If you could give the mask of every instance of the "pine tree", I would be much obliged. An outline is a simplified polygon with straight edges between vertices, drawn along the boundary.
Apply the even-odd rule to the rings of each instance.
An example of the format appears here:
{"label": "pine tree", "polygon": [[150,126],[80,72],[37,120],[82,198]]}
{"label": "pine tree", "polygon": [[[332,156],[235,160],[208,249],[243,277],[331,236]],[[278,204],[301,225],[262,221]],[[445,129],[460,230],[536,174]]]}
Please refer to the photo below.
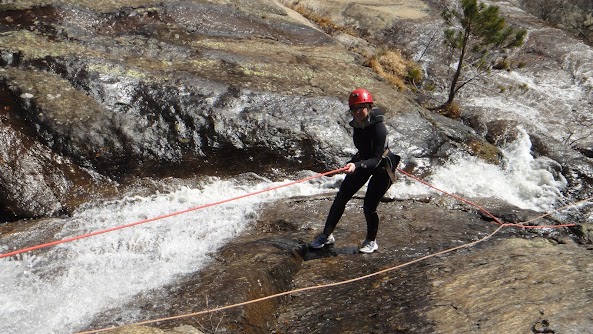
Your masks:
{"label": "pine tree", "polygon": [[488,63],[488,56],[497,51],[522,46],[527,31],[523,29],[517,30],[507,26],[503,17],[499,13],[499,6],[488,6],[475,0],[461,0],[461,6],[459,10],[447,9],[443,11],[442,16],[447,26],[444,32],[446,45],[452,49],[453,56],[458,55],[458,63],[450,85],[448,100],[439,109],[446,109],[451,106],[458,91],[472,80],[461,80],[462,71],[466,65],[478,66],[481,70],[489,69],[493,66]]}

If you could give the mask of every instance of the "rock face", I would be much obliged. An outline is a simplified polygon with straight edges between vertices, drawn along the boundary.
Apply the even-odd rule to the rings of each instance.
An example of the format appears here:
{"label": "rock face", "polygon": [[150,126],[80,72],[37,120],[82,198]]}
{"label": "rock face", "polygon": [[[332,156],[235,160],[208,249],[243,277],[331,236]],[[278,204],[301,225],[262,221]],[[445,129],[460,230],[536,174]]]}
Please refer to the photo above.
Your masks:
{"label": "rock face", "polygon": [[[372,90],[391,114],[419,111],[418,107],[386,85],[376,80],[368,69],[353,65],[355,57],[326,34],[292,18],[284,7],[269,1],[257,1],[245,6],[235,6],[223,1],[183,1],[163,3],[98,1],[48,3],[0,4],[2,11],[1,61],[0,83],[4,105],[2,126],[15,128],[20,121],[27,130],[19,134],[39,143],[72,168],[89,168],[102,175],[118,180],[125,176],[143,175],[156,176],[205,174],[227,174],[281,164],[293,169],[333,167],[352,153],[342,147],[349,142],[343,99],[349,90],[362,84]],[[59,185],[34,181],[46,175],[58,179],[61,171],[51,166],[29,180],[19,180],[39,187],[39,193],[57,193],[45,199],[44,209],[20,205],[9,189],[18,182],[13,175],[23,174],[18,165],[3,163],[4,185],[1,196],[4,210],[18,217],[51,215],[76,206],[60,194]],[[87,184],[80,184],[75,191],[88,194]]]}
{"label": "rock face", "polygon": [[[402,168],[425,175],[451,156],[462,151],[498,165],[501,144],[513,139],[524,124],[533,144],[532,155],[547,157],[546,164],[556,178],[569,181],[564,193],[568,201],[591,196],[593,161],[568,145],[559,134],[569,128],[554,114],[530,114],[518,120],[498,109],[485,109],[471,97],[489,95],[498,82],[460,97],[464,111],[462,123],[424,110],[411,95],[402,94],[362,64],[386,45],[406,46],[415,54],[430,44],[443,2],[433,1],[286,1],[256,0],[252,1],[53,0],[4,1],[0,6],[0,211],[2,220],[63,215],[92,199],[118,195],[124,186],[144,176],[157,181],[167,176],[230,175],[251,171],[271,175],[276,170],[326,169],[341,166],[353,152],[345,101],[347,92],[361,85],[373,92],[378,105],[387,111],[390,147],[404,157]],[[591,308],[593,268],[590,264],[591,212],[568,214],[543,223],[569,222],[580,224],[570,230],[531,232],[506,229],[477,246],[428,259],[348,284],[275,298],[222,312],[115,330],[119,333],[191,333],[202,332],[285,333],[452,333],[535,332],[582,333],[593,327]],[[498,227],[471,208],[438,198],[381,203],[380,251],[365,257],[355,252],[365,232],[360,197],[352,201],[336,233],[337,245],[314,253],[304,245],[320,230],[332,197],[289,199],[266,208],[251,230],[225,246],[206,270],[181,278],[177,284],[141,295],[128,306],[149,319],[185,314],[309,286],[343,281],[409,262],[420,257],[483,238]],[[523,12],[506,9],[516,21],[527,19],[535,37],[524,52],[528,66],[535,74],[565,66],[575,74],[573,82],[586,83],[587,67],[571,62],[571,53],[548,53],[547,36],[558,34]],[[540,77],[526,93],[516,89],[505,98],[532,97],[522,105],[529,111],[556,105],[558,101],[535,88],[551,84]],[[298,4],[344,28],[326,33],[295,13]],[[89,328],[102,328],[138,320],[120,317],[117,309],[96,316]],[[531,218],[534,213],[508,206],[496,207],[502,217],[513,222]],[[427,73],[437,84],[445,81],[444,72],[428,55]],[[592,102],[583,97],[578,103],[583,109]],[[501,78],[514,82],[512,73]],[[546,117],[545,127],[536,121]]]}
{"label": "rock face", "polygon": [[[379,204],[381,223],[378,239],[379,251],[365,256],[356,252],[365,233],[361,197],[352,199],[335,233],[337,244],[321,250],[309,250],[306,245],[320,229],[334,196],[320,196],[312,198],[294,198],[267,206],[251,230],[224,247],[210,266],[199,274],[183,278],[179,284],[148,292],[146,296],[162,296],[145,303],[137,302],[148,299],[140,295],[131,307],[144,310],[149,320],[212,309],[301,288],[337,283],[386,270],[381,274],[345,284],[296,293],[218,312],[182,318],[158,323],[165,333],[181,326],[190,326],[208,333],[310,333],[316,331],[326,333],[532,333],[583,333],[593,326],[592,296],[593,268],[590,262],[591,248],[583,245],[567,230],[538,233],[506,228],[477,245],[407,264],[423,257],[482,239],[497,229],[497,223],[485,220],[474,207],[437,197],[420,201],[397,201]],[[113,326],[111,313],[122,314],[117,309],[96,319],[93,329]],[[518,209],[518,214],[527,220],[539,215],[533,212]],[[485,210],[495,212],[501,207],[484,202]],[[137,333],[122,327],[113,333]],[[145,333],[149,333],[156,324],[148,324]]]}
{"label": "rock face", "polygon": [[[3,146],[0,152],[0,201],[3,205],[0,211],[9,220],[14,217],[52,216],[58,213],[68,213],[69,209],[90,200],[94,191],[100,187],[107,187],[110,183],[107,179],[87,169],[79,167],[68,158],[60,155],[36,140],[31,125],[19,119],[17,115],[23,112],[19,105],[14,104],[11,100],[4,100],[4,113],[0,123],[0,136]],[[11,94],[5,89],[0,89],[0,95],[6,96]]]}
{"label": "rock face", "polygon": [[[16,130],[17,142],[7,135],[3,154],[12,158],[0,161],[2,212],[15,218],[50,216],[73,210],[84,198],[113,192],[109,180],[120,182],[139,176],[160,177],[205,174],[232,175],[241,172],[281,167],[286,170],[325,169],[339,166],[353,153],[347,123],[345,96],[352,88],[363,86],[374,93],[376,102],[388,112],[391,148],[402,154],[406,166],[421,166],[424,172],[461,150],[498,164],[497,122],[480,115],[471,117],[474,128],[429,113],[359,64],[380,51],[380,43],[393,44],[393,27],[406,27],[437,18],[439,8],[423,2],[362,2],[350,7],[339,1],[298,3],[261,0],[240,5],[221,1],[176,1],[164,3],[148,1],[99,1],[23,2],[1,4],[0,90],[3,133]],[[530,135],[544,137],[536,153],[564,152],[552,158],[564,164],[563,174],[572,182],[568,191],[578,199],[590,195],[589,183],[592,161],[558,141],[534,130]],[[288,8],[311,8],[315,15],[346,28],[326,34]],[[28,171],[15,162],[15,152],[28,151],[47,159]],[[32,189],[24,201],[15,189]],[[415,32],[403,30],[400,39]],[[74,171],[67,175],[58,166]],[[69,193],[80,194],[75,201]],[[26,148],[24,142],[37,143]]]}

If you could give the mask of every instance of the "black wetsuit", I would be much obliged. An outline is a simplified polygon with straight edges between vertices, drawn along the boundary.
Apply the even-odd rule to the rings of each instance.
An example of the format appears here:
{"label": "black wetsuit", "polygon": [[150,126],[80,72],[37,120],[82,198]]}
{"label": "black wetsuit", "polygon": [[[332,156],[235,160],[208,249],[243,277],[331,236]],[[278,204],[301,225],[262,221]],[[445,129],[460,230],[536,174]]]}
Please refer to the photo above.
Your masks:
{"label": "black wetsuit", "polygon": [[380,200],[393,183],[384,168],[380,167],[382,155],[386,147],[387,129],[383,121],[383,112],[377,108],[373,108],[366,119],[361,123],[353,120],[349,123],[354,129],[353,140],[358,152],[350,162],[354,163],[356,167],[355,172],[346,176],[335,198],[325,223],[324,234],[330,236],[344,212],[346,204],[363,185],[370,179],[364,200],[363,209],[367,225],[367,240],[375,240],[377,235],[379,220],[376,210]]}

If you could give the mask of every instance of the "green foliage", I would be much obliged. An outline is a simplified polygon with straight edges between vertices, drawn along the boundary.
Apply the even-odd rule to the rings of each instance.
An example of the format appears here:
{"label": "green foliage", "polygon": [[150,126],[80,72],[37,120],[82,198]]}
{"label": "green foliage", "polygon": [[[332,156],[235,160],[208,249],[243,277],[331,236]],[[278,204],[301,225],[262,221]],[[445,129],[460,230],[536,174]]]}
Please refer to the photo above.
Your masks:
{"label": "green foliage", "polygon": [[413,83],[419,83],[421,82],[423,77],[423,73],[422,69],[417,66],[410,66],[407,73],[406,78],[407,81]]}
{"label": "green foliage", "polygon": [[593,46],[593,2],[590,0],[519,0],[518,4],[528,12],[562,29],[573,33],[587,43]]}
{"label": "green foliage", "polygon": [[462,70],[467,63],[474,66],[483,73],[487,73],[492,67],[488,58],[493,53],[521,46],[524,42],[527,31],[523,29],[516,29],[507,26],[505,19],[501,17],[497,6],[489,6],[475,0],[461,0],[459,9],[447,9],[443,11],[442,16],[447,26],[444,31],[445,43],[458,57],[458,65],[451,82],[449,98],[445,104],[451,104],[457,92],[472,79],[462,80]]}
{"label": "green foliage", "polygon": [[501,152],[496,146],[484,141],[471,140],[466,144],[468,144],[470,152],[472,152],[475,156],[479,157],[489,163],[496,165],[500,164],[500,160]]}
{"label": "green foliage", "polygon": [[510,70],[511,66],[511,64],[508,58],[509,57],[504,57],[503,59],[497,60],[495,64],[493,66],[494,69],[499,70]]}
{"label": "green foliage", "polygon": [[[445,42],[454,49],[460,49],[465,48],[470,42],[477,52],[486,52],[488,48],[493,46],[497,48],[508,48],[517,47],[522,45],[526,34],[526,30],[516,30],[506,25],[504,18],[500,16],[498,6],[488,6],[483,3],[477,3],[477,0],[461,0],[462,12],[451,9],[446,9],[442,15],[446,23],[450,27],[445,30]],[[472,42],[469,37],[474,39]]]}

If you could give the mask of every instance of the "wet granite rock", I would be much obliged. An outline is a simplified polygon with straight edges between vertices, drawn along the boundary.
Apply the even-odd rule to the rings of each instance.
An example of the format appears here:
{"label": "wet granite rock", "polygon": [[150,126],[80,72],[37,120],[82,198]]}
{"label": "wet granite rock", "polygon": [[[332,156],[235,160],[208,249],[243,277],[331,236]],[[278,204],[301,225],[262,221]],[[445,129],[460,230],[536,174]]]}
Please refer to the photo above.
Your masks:
{"label": "wet granite rock", "polygon": [[[421,129],[426,135],[409,147],[395,146],[402,150],[411,150],[408,155],[430,162],[431,143],[440,141],[438,131],[416,114],[420,107],[376,77],[369,69],[358,65],[355,54],[277,2],[262,0],[239,5],[220,1],[192,1],[160,2],[136,1],[22,1],[2,4],[0,19],[0,82],[5,92],[1,114],[25,124],[31,131],[21,134],[52,152],[51,159],[65,161],[69,169],[86,168],[106,178],[120,182],[139,176],[159,177],[204,174],[232,175],[236,173],[279,166],[287,170],[324,169],[340,166],[352,153],[345,110],[345,93],[358,86],[365,86],[372,91],[391,117],[410,114],[416,130]],[[17,217],[52,215],[64,208],[69,211],[76,207],[74,203],[50,196],[45,199],[50,209],[33,211],[25,206],[3,205],[5,211]],[[60,171],[35,169],[36,179],[53,178]],[[412,129],[393,132],[391,141],[396,143]],[[9,191],[3,191],[6,202],[17,203]],[[49,183],[42,192],[59,193]],[[18,106],[18,110],[6,109],[7,105]],[[17,187],[7,180],[5,187]],[[29,200],[43,202],[41,198],[34,197]],[[398,121],[394,119],[391,124],[398,128]],[[15,170],[19,165],[6,165]]]}
{"label": "wet granite rock", "polygon": [[[458,151],[464,151],[496,164],[500,159],[499,149],[464,124],[431,114],[381,80],[368,68],[360,65],[361,52],[378,52],[375,45],[387,27],[403,20],[424,20],[435,14],[433,8],[423,3],[359,4],[346,10],[343,3],[310,1],[301,3],[331,17],[336,23],[355,27],[363,36],[345,36],[344,31],[328,35],[291,11],[294,2],[261,0],[233,5],[225,1],[177,1],[164,3],[152,1],[48,1],[13,1],[0,6],[1,14],[0,83],[6,92],[6,103],[18,106],[20,111],[1,109],[2,114],[25,123],[31,131],[23,134],[52,152],[52,159],[66,161],[68,166],[91,170],[106,179],[124,183],[135,177],[193,176],[197,174],[228,175],[249,171],[281,168],[290,171],[308,169],[331,169],[342,165],[352,153],[344,95],[354,87],[363,86],[372,91],[378,104],[387,111],[390,147],[403,156],[403,167],[425,173]],[[61,210],[53,209],[32,212],[27,206],[3,205],[3,210],[16,217],[51,215]],[[46,205],[69,212],[77,203],[49,196]],[[37,170],[37,179],[54,177],[55,169]],[[7,203],[17,203],[10,191],[3,191]],[[41,193],[60,193],[51,183]],[[575,182],[589,171],[578,171]],[[99,186],[96,191],[102,196],[105,191]],[[381,17],[379,24],[370,17]],[[10,181],[4,187],[15,187]],[[583,162],[588,169],[591,162]],[[44,201],[34,197],[30,201]]]}
{"label": "wet granite rock", "polygon": [[[506,228],[477,245],[422,259],[426,256],[483,239],[495,231],[498,225],[481,217],[476,211],[460,206],[454,209],[440,205],[437,198],[424,201],[404,200],[381,203],[379,207],[381,222],[378,239],[379,250],[371,255],[356,252],[366,229],[361,207],[362,199],[358,196],[349,203],[342,220],[335,231],[336,244],[320,250],[309,250],[306,245],[320,230],[334,195],[329,194],[308,198],[294,198],[267,205],[252,228],[226,245],[204,271],[180,279],[178,284],[145,293],[155,299],[143,304],[141,295],[129,308],[142,308],[147,320],[208,310],[296,289],[346,281],[384,270],[381,274],[345,284],[291,294],[213,313],[188,317],[145,325],[168,330],[183,325],[218,333],[334,333],[522,333],[549,328],[564,333],[582,333],[593,325],[593,312],[590,306],[593,290],[593,268],[589,260],[592,250],[575,242],[580,240],[567,229],[538,232]],[[119,314],[117,310],[111,310],[96,320],[92,328],[112,327],[108,314]],[[565,243],[555,242],[564,237]]]}
{"label": "wet granite rock", "polygon": [[4,113],[0,119],[0,139],[2,146],[0,153],[0,204],[0,215],[2,219],[10,221],[20,218],[32,218],[68,214],[71,210],[79,205],[92,200],[99,191],[114,192],[115,184],[99,174],[87,169],[79,167],[68,158],[57,154],[34,138],[35,129],[30,124],[14,116],[23,111],[7,97],[11,94],[0,82],[0,97],[4,106]]}
{"label": "wet granite rock", "polygon": [[491,143],[498,146],[514,141],[518,138],[519,132],[517,129],[518,125],[519,125],[517,121],[500,120],[496,121],[492,121],[487,124],[487,132],[485,138]]}
{"label": "wet granite rock", "polygon": [[169,330],[162,330],[154,327],[135,325],[128,326],[124,326],[115,330],[107,331],[112,334],[204,334],[204,332],[194,327],[188,325],[176,327]]}
{"label": "wet granite rock", "polygon": [[581,223],[576,226],[572,229],[576,236],[577,235],[585,243],[589,245],[593,244],[593,224],[589,223]]}
{"label": "wet granite rock", "polygon": [[[0,5],[0,87],[1,91],[0,132],[8,145],[0,146],[1,213],[22,218],[66,213],[91,195],[102,194],[117,181],[140,176],[229,175],[250,170],[327,168],[339,165],[351,152],[344,93],[363,85],[375,93],[379,105],[388,111],[389,145],[404,156],[404,166],[424,173],[459,149],[480,155],[486,145],[485,134],[437,115],[432,115],[379,79],[351,51],[351,46],[374,51],[374,45],[359,36],[328,36],[273,1],[228,2],[212,1],[92,0],[34,1],[10,1]],[[577,229],[539,232],[508,230],[475,247],[432,258],[347,285],[295,294],[221,312],[139,327],[115,329],[123,333],[146,332],[205,331],[257,333],[364,332],[414,333],[559,331],[581,333],[592,327],[591,302],[590,227],[582,223]],[[204,271],[180,278],[178,284],[142,294],[128,306],[150,319],[199,311],[316,284],[337,282],[391,267],[451,247],[478,240],[492,232],[497,226],[466,206],[444,204],[433,198],[382,203],[379,252],[366,256],[356,252],[365,231],[360,198],[352,201],[336,233],[337,245],[314,253],[304,245],[318,232],[331,203],[332,195],[282,201],[266,209],[251,230],[227,244]],[[533,154],[550,156],[549,167],[566,175],[572,185],[566,195],[582,198],[591,193],[591,161],[532,129]],[[411,15],[397,18],[380,6],[359,4],[348,11],[327,11],[337,23],[357,23],[356,29],[375,37],[406,29],[384,28]],[[90,329],[137,321],[118,317],[118,309],[99,314]],[[505,206],[496,216],[512,211],[505,221],[521,221],[533,213]],[[411,13],[433,23],[434,11],[415,1]],[[346,3],[307,1],[321,9],[342,8]],[[505,138],[503,131],[490,131],[491,141]],[[564,220],[581,224],[584,215],[567,216]],[[481,117],[475,124],[498,125]]]}

